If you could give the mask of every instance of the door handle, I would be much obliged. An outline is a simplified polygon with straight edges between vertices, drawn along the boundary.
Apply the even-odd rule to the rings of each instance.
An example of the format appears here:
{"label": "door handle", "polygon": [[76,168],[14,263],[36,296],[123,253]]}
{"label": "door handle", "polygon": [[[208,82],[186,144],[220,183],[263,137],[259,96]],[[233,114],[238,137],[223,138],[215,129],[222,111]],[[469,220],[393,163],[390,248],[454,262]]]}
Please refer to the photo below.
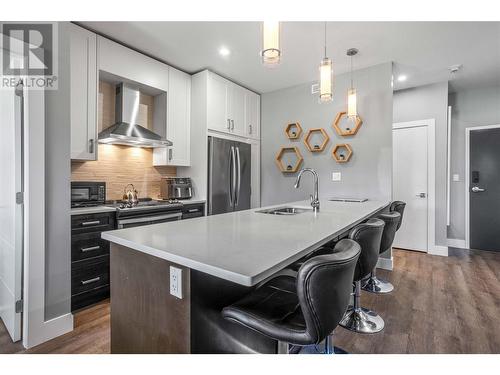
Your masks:
{"label": "door handle", "polygon": [[476,186],[472,187],[471,191],[475,193],[480,192],[484,192],[485,190],[485,189],[477,187],[478,186]]}
{"label": "door handle", "polygon": [[416,194],[417,197],[422,198],[426,198],[426,193],[423,192],[421,193]]}
{"label": "door handle", "polygon": [[234,152],[234,148],[235,147],[231,146],[230,155],[230,163],[229,167],[230,169],[229,173],[230,177],[229,182],[229,202],[231,207],[233,207],[234,184],[235,173],[234,156],[235,156]]}

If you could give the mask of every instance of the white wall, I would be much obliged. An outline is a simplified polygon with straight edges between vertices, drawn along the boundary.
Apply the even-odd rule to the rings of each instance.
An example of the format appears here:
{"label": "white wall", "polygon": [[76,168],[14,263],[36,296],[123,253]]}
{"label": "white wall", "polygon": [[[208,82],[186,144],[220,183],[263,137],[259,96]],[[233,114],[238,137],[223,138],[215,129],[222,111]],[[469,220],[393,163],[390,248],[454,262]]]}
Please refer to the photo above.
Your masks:
{"label": "white wall", "polygon": [[446,246],[447,242],[447,232],[446,234],[447,223],[446,182],[447,156],[447,117],[448,95],[448,82],[437,83],[394,92],[394,122],[402,122],[429,119],[435,119],[436,157],[435,181],[436,189],[436,198],[435,237],[436,245]]}
{"label": "white wall", "polygon": [[448,229],[448,237],[455,239],[465,239],[465,180],[468,176],[465,176],[465,128],[470,127],[481,126],[495,124],[500,124],[500,86],[494,86],[485,88],[466,90],[456,92],[449,95],[449,103],[452,107],[452,115],[451,126],[452,130],[451,149],[451,174],[458,174],[461,179],[457,182],[451,182],[450,209],[450,225]]}
{"label": "white wall", "polygon": [[[358,112],[364,122],[356,136],[350,137],[339,137],[332,127],[336,114],[346,108],[346,95],[349,84],[349,74],[335,76],[334,98],[333,102],[320,104],[317,95],[311,95],[311,83],[301,85],[269,93],[262,94],[261,193],[262,206],[307,199],[312,191],[312,178],[306,175],[299,190],[293,187],[297,174],[285,174],[279,171],[275,163],[275,157],[281,146],[295,145],[299,148],[304,158],[302,166],[316,169],[320,177],[320,199],[326,199],[337,196],[352,197],[365,197],[371,199],[390,199],[392,187],[392,92],[391,84],[392,63],[387,63],[354,72],[354,82],[358,92]],[[322,153],[310,153],[303,143],[304,133],[298,141],[291,141],[286,138],[284,130],[288,122],[300,122],[304,132],[311,128],[324,128],[330,137],[330,142]],[[331,155],[334,144],[347,142],[353,147],[353,155],[350,161],[344,164],[337,164]],[[332,182],[332,172],[342,172],[342,182]]]}

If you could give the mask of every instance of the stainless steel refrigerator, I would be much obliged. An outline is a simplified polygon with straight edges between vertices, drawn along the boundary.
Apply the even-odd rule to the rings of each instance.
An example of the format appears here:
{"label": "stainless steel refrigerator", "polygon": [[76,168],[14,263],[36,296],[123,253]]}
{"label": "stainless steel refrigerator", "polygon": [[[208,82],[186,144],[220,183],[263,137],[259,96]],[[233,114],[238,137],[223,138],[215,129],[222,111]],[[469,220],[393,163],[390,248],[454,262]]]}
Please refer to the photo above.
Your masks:
{"label": "stainless steel refrigerator", "polygon": [[208,214],[212,215],[229,212],[250,209],[251,201],[251,144],[223,139],[210,136],[208,142]]}

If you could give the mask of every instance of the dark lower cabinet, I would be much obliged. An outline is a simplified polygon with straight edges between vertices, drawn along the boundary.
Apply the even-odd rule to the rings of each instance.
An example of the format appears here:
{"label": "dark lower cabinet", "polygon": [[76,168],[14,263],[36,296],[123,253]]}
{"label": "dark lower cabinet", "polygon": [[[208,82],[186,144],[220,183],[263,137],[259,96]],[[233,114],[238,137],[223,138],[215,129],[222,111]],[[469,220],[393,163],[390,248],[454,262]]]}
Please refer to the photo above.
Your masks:
{"label": "dark lower cabinet", "polygon": [[195,203],[191,204],[187,203],[184,203],[184,206],[182,210],[182,220],[187,219],[204,216],[205,207],[205,203]]}
{"label": "dark lower cabinet", "polygon": [[115,229],[116,216],[114,212],[102,213],[79,215],[72,216],[71,260],[71,310],[74,311],[108,298],[110,294],[109,250],[110,246],[109,242],[101,238],[101,232]]}

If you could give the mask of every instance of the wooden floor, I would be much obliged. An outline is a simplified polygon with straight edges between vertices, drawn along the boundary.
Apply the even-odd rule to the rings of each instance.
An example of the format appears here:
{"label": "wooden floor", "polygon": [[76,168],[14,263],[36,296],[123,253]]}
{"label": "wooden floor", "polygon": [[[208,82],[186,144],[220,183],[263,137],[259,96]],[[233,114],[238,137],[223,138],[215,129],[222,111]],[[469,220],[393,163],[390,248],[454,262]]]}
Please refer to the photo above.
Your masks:
{"label": "wooden floor", "polygon": [[[339,327],[335,331],[335,345],[344,349],[350,353],[500,353],[500,253],[450,249],[450,257],[442,257],[394,249],[394,272],[380,271],[379,276],[388,278],[394,285],[395,289],[391,294],[377,295],[362,292],[361,304],[378,312],[385,319],[385,329],[380,333],[372,335],[355,334]],[[32,349],[27,353],[110,353],[109,302],[104,302],[75,314],[75,330]],[[0,353],[24,352],[19,344],[12,344],[2,324],[0,325]]]}

